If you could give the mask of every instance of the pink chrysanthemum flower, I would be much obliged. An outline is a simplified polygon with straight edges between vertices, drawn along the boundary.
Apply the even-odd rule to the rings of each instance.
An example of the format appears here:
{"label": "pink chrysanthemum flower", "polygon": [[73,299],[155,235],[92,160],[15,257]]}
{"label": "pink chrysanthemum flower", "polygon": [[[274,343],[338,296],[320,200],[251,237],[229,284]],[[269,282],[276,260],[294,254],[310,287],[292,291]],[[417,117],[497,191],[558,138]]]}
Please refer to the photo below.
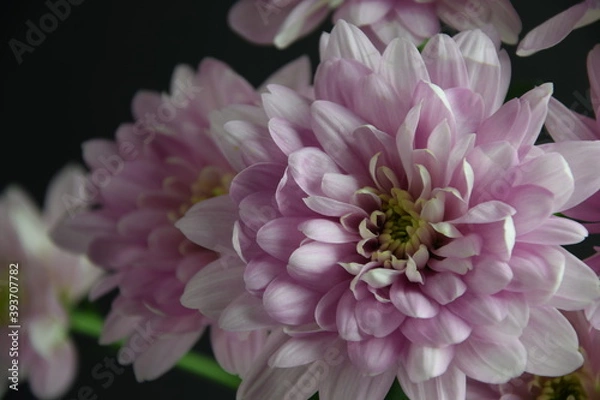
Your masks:
{"label": "pink chrysanthemum flower", "polygon": [[518,15],[508,0],[429,0],[425,1],[415,0],[240,0],[230,11],[229,22],[234,30],[248,40],[260,44],[274,44],[280,48],[285,48],[298,39],[314,30],[327,16],[332,9],[336,9],[333,16],[333,22],[343,19],[361,28],[376,46],[381,49],[396,37],[405,37],[415,44],[419,44],[440,31],[440,20],[451,27],[460,31],[479,28],[509,44],[516,44],[521,30],[521,23]]}
{"label": "pink chrysanthemum flower", "polygon": [[[581,241],[588,233],[579,223],[553,215],[578,204],[600,188],[600,176],[586,173],[588,166],[600,153],[600,142],[534,145],[545,119],[552,85],[544,85],[502,105],[510,77],[508,58],[482,31],[464,32],[453,38],[441,34],[431,39],[421,54],[412,43],[399,38],[391,42],[382,55],[358,28],[341,21],[321,41],[321,62],[314,81],[316,102],[275,84],[263,98],[264,118],[241,116],[222,127],[229,137],[220,144],[230,159],[244,160],[249,166],[232,180],[230,202],[211,208],[198,207],[179,223],[186,236],[200,244],[212,237],[202,222],[218,211],[226,220],[236,208],[239,212],[232,243],[248,266],[204,269],[189,282],[184,299],[201,310],[220,310],[220,327],[239,332],[268,327],[274,330],[264,350],[238,390],[238,399],[274,398],[307,399],[317,390],[322,399],[383,399],[396,376],[410,399],[464,399],[466,377],[486,383],[503,383],[526,372],[562,376],[582,366],[574,329],[558,310],[580,310],[600,296],[600,283],[591,269],[560,246]],[[542,340],[548,334],[565,339],[559,347],[547,348]],[[233,291],[240,290],[242,273],[246,290],[229,303]]]}
{"label": "pink chrysanthemum flower", "polygon": [[100,274],[100,270],[92,265],[86,258],[63,251],[52,243],[48,233],[66,211],[62,201],[62,196],[73,193],[79,180],[83,178],[83,172],[77,167],[66,167],[49,183],[43,215],[28,195],[17,187],[9,187],[0,198],[0,229],[2,236],[0,242],[1,278],[0,283],[1,305],[0,317],[3,348],[0,357],[1,370],[0,398],[10,384],[21,390],[20,386],[26,378],[33,393],[39,399],[53,399],[61,397],[69,388],[76,376],[77,366],[77,355],[75,347],[69,336],[69,308],[83,297]]}
{"label": "pink chrysanthemum flower", "polygon": [[517,50],[517,55],[522,56],[528,56],[540,51],[551,47],[559,43],[567,37],[571,31],[585,26],[600,20],[600,0],[585,0],[569,8],[546,21],[529,32],[519,43]]}
{"label": "pink chrysanthemum flower", "polygon": [[[486,385],[479,382],[468,382],[467,389],[467,400],[564,400],[591,400],[600,398],[600,331],[591,327],[582,312],[570,312],[565,314],[576,331],[581,353],[584,359],[584,363],[579,369],[568,375],[556,377],[546,377],[529,374],[525,374],[502,385]],[[560,347],[559,341],[563,338],[552,337],[549,333],[544,339],[552,346]]]}
{"label": "pink chrysanthemum flower", "polygon": [[[100,343],[108,343],[127,338],[119,353],[119,361],[124,364],[133,363],[134,371],[139,381],[154,379],[172,367],[197,341],[210,321],[208,317],[181,305],[180,297],[189,278],[209,263],[219,262],[219,249],[213,246],[202,247],[188,241],[174,225],[194,203],[212,203],[228,192],[230,182],[235,172],[206,132],[211,112],[232,104],[258,104],[261,96],[250,84],[221,62],[205,58],[196,73],[187,67],[178,67],[174,73],[170,95],[141,92],[133,100],[133,113],[138,122],[121,126],[116,133],[116,141],[93,140],[84,144],[84,158],[91,171],[78,197],[70,200],[74,207],[80,203],[91,206],[67,220],[55,234],[55,240],[64,246],[84,252],[96,263],[111,273],[92,293],[93,299],[117,287],[119,293],[106,320]],[[256,332],[245,338],[223,332],[216,327],[211,332],[217,358],[232,372],[241,373],[266,337],[266,332]],[[275,74],[270,81],[293,86],[297,82],[308,82],[310,70],[307,59],[301,59]],[[209,227],[217,232],[221,227],[217,224]]]}

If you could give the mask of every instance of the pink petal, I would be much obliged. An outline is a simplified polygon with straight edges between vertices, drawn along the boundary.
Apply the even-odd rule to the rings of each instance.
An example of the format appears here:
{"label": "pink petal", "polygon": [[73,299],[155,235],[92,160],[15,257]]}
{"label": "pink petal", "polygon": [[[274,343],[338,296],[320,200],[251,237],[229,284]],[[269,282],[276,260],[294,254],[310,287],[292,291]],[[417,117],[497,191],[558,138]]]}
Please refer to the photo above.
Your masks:
{"label": "pink petal", "polygon": [[36,398],[45,399],[53,399],[61,397],[67,392],[74,381],[76,376],[77,352],[74,345],[70,340],[66,340],[53,350],[53,352],[49,358],[37,360],[31,367],[28,378],[32,391]]}
{"label": "pink petal", "polygon": [[346,282],[342,282],[331,288],[319,301],[315,310],[315,319],[321,328],[328,331],[337,331],[337,326],[336,317],[339,300],[345,292],[349,290],[349,283],[347,280]]}
{"label": "pink petal", "polygon": [[471,333],[471,328],[465,321],[446,309],[442,308],[436,316],[428,319],[409,318],[401,325],[400,329],[405,336],[414,344],[433,347],[441,347],[460,343],[466,340]]}
{"label": "pink petal", "polygon": [[271,221],[266,224],[257,232],[256,241],[261,248],[270,255],[282,261],[287,261],[293,252],[298,248],[300,244],[306,237],[298,230],[298,225],[306,220],[302,218],[279,218]]}
{"label": "pink petal", "polygon": [[324,400],[355,399],[358,400],[383,400],[390,389],[395,377],[395,369],[386,372],[373,377],[364,375],[360,370],[350,363],[347,362],[329,369],[329,374],[320,382],[319,389],[319,399]]}
{"label": "pink petal", "polygon": [[398,370],[398,379],[403,390],[410,399],[425,399],[448,400],[464,399],[466,395],[466,378],[464,373],[458,367],[450,366],[445,373],[440,376],[418,383],[413,382],[409,377],[407,371],[402,366]]}
{"label": "pink petal", "polygon": [[331,32],[327,45],[322,58],[322,61],[333,58],[337,58],[354,59],[374,70],[379,63],[381,58],[379,51],[373,45],[363,32],[355,26],[349,24],[343,21],[338,21]]}
{"label": "pink petal", "polygon": [[389,335],[382,338],[371,338],[356,342],[348,342],[348,353],[350,360],[364,372],[371,376],[375,376],[390,370],[395,370],[395,366],[398,361],[403,344],[401,335]]}
{"label": "pink petal", "polygon": [[312,322],[315,309],[318,301],[320,297],[317,293],[293,282],[282,278],[276,278],[267,287],[263,296],[263,302],[265,310],[272,318],[283,324],[298,325]]}
{"label": "pink petal", "polygon": [[430,347],[411,344],[408,351],[406,362],[404,363],[406,372],[412,383],[420,383],[440,376],[446,373],[450,364],[454,357],[454,350],[453,346],[443,347]]}
{"label": "pink petal", "polygon": [[566,245],[578,243],[582,241],[586,238],[588,233],[586,229],[579,223],[563,217],[553,217],[549,218],[541,225],[537,228],[523,235],[518,235],[518,241],[524,243],[528,243],[550,245]]}
{"label": "pink petal", "polygon": [[487,295],[496,293],[505,288],[513,278],[513,272],[508,264],[498,260],[487,258],[482,258],[473,266],[472,270],[465,275],[464,280],[469,285],[469,289],[476,294]]}
{"label": "pink petal", "polygon": [[408,316],[416,318],[430,318],[435,316],[439,311],[439,305],[427,296],[417,287],[411,284],[406,284],[396,279],[390,290],[390,299],[396,308],[402,313]]}
{"label": "pink petal", "polygon": [[[188,333],[166,338],[159,338],[154,342],[136,358],[134,365],[134,371],[136,378],[139,382],[156,379],[174,366],[177,361],[190,350],[197,341],[203,332],[201,331]],[[119,354],[120,358],[125,356],[126,350],[133,351],[126,346],[121,349]]]}
{"label": "pink petal", "polygon": [[244,268],[230,268],[219,259],[207,265],[188,282],[182,295],[180,301],[186,307],[198,310],[203,314],[213,319],[218,319],[222,311],[240,294],[244,292],[245,286],[243,278]]}
{"label": "pink petal", "polygon": [[534,375],[549,376],[561,376],[569,374],[581,366],[584,358],[578,350],[579,345],[576,332],[567,319],[558,311],[554,308],[548,307],[536,307],[531,310],[529,322],[520,339],[525,346],[528,353],[526,371]]}
{"label": "pink petal", "polygon": [[338,173],[340,172],[333,160],[324,152],[318,149],[317,148],[304,148],[293,153],[289,157],[289,170],[296,183],[309,195],[321,196],[323,193],[321,189],[321,182],[325,173]]}
{"label": "pink petal", "polygon": [[219,327],[225,330],[234,332],[247,331],[271,327],[276,323],[265,311],[263,305],[260,299],[248,293],[242,293],[223,311],[219,320]]}
{"label": "pink petal", "polygon": [[559,309],[569,311],[583,309],[593,301],[600,298],[600,281],[594,271],[582,261],[567,251],[557,246],[557,250],[563,254],[566,262],[565,269],[561,284],[553,297],[548,304]]}
{"label": "pink petal", "polygon": [[378,338],[386,337],[396,330],[404,320],[405,316],[399,312],[391,303],[382,303],[374,298],[370,297],[366,297],[357,303],[355,310],[355,315],[360,329],[363,332]]}
{"label": "pink petal", "polygon": [[549,152],[556,152],[560,154],[565,158],[574,177],[574,189],[571,196],[559,211],[566,210],[577,205],[595,193],[600,189],[600,174],[595,173],[589,166],[594,164],[598,154],[600,154],[600,141],[589,142],[571,141],[542,145],[543,149]]}
{"label": "pink petal", "polygon": [[310,287],[321,290],[325,290],[339,282],[348,276],[346,272],[338,263],[346,258],[350,254],[355,253],[355,244],[330,244],[317,242],[313,242],[302,245],[292,253],[288,262],[287,269],[290,276],[303,283],[307,283]]}
{"label": "pink petal", "polygon": [[299,91],[308,87],[311,83],[312,75],[310,60],[308,56],[304,55],[290,62],[279,69],[269,76],[263,84],[259,87],[258,91],[263,93],[266,89],[266,86],[272,84],[282,85],[291,89]]}
{"label": "pink petal", "polygon": [[444,89],[448,89],[454,87],[468,87],[469,83],[469,78],[467,74],[467,69],[461,53],[455,41],[448,36],[442,34],[435,36],[428,41],[422,53],[422,57],[429,73],[432,82]]}
{"label": "pink petal", "polygon": [[466,285],[460,277],[453,273],[449,272],[441,272],[428,277],[426,283],[421,290],[426,294],[435,300],[441,305],[445,305],[453,301],[463,295],[467,289]]}
{"label": "pink petal", "polygon": [[253,366],[254,361],[258,356],[265,345],[267,338],[267,330],[260,330],[248,332],[227,332],[215,326],[211,326],[211,345],[216,359],[221,367],[231,374],[236,374],[243,377],[248,370]]}
{"label": "pink petal", "polygon": [[586,2],[581,2],[558,14],[530,31],[520,42],[517,49],[517,55],[522,56],[529,56],[539,51],[553,46],[562,41],[576,26],[585,14],[589,7]]}
{"label": "pink petal", "polygon": [[477,333],[475,333],[467,340],[455,347],[456,351],[455,360],[457,365],[467,376],[483,382],[497,384],[506,382],[510,379],[519,376],[524,372],[527,360],[527,352],[525,347],[516,337],[497,332],[491,329],[478,328]]}
{"label": "pink petal", "polygon": [[599,139],[599,132],[592,128],[595,122],[590,118],[576,113],[565,106],[553,97],[549,101],[549,110],[545,125],[546,128],[553,139],[558,142],[570,140],[595,140]]}
{"label": "pink petal", "polygon": [[415,45],[404,39],[399,38],[392,41],[386,48],[382,58],[382,62],[378,71],[388,83],[392,85],[398,95],[402,98],[411,96],[420,81],[430,81],[429,74],[425,63],[421,55]]}
{"label": "pink petal", "polygon": [[290,338],[275,351],[268,361],[271,368],[287,368],[301,366],[321,359],[326,352],[334,345],[337,335],[330,333],[319,333],[295,338]]}

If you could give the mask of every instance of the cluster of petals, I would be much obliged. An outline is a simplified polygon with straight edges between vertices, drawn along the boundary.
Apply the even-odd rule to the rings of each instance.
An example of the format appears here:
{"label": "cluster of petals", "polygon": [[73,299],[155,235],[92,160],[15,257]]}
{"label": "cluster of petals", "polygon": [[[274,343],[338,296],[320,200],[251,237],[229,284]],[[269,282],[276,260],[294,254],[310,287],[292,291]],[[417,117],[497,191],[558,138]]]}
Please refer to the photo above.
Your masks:
{"label": "cluster of petals", "polygon": [[[554,215],[574,207],[600,188],[600,178],[587,171],[600,149],[600,142],[534,145],[547,114],[552,87],[547,83],[503,105],[511,75],[507,52],[497,50],[491,39],[480,30],[432,37],[421,54],[413,43],[396,38],[381,53],[359,28],[339,20],[331,34],[321,36],[321,61],[314,80],[314,99],[278,85],[269,85],[260,109],[231,111],[220,116],[219,145],[229,161],[247,167],[232,180],[229,200],[209,208],[199,204],[179,222],[184,234],[201,246],[209,240],[231,241],[241,260],[201,270],[188,284],[182,300],[187,305],[219,317],[219,327],[232,331],[272,330],[264,348],[238,390],[238,398],[308,398],[318,391],[321,399],[383,399],[396,377],[410,399],[465,399],[467,379],[500,385],[526,372],[546,376],[562,376],[582,366],[575,330],[559,310],[581,310],[600,296],[600,285],[593,270],[560,246],[583,241],[588,231],[579,223]],[[217,212],[232,227],[222,239],[214,239],[200,226]],[[548,347],[543,339],[548,335],[563,339]]]}
{"label": "cluster of petals", "polygon": [[[586,115],[579,114],[565,106],[554,98],[550,98],[548,117],[545,125],[550,135],[556,142],[587,141],[600,140],[600,45],[596,45],[588,55],[587,66],[590,85],[589,103],[584,105],[591,112]],[[591,233],[600,233],[600,192],[596,192],[585,201],[573,208],[565,211],[564,214],[579,221],[584,221],[587,228]],[[596,329],[600,329],[600,299],[585,310],[592,324]],[[586,261],[600,276],[600,268],[596,256]],[[589,168],[589,174],[595,174],[594,168]]]}
{"label": "cluster of petals", "polygon": [[[34,395],[41,399],[56,399],[64,395],[76,377],[77,367],[77,355],[75,346],[68,334],[69,326],[68,310],[82,298],[100,275],[101,270],[92,265],[85,257],[69,253],[55,246],[49,236],[49,231],[66,213],[62,197],[75,192],[77,183],[83,176],[83,171],[76,167],[70,166],[64,169],[50,182],[45,201],[45,208],[42,214],[30,196],[17,187],[9,187],[0,197],[0,229],[2,236],[0,243],[0,258],[2,262],[2,309],[0,333],[4,347],[0,357],[1,370],[0,398],[9,385],[16,382],[9,378],[15,376],[9,369],[13,366],[14,360],[18,361],[17,385],[26,378]],[[11,336],[11,325],[20,326],[17,336]],[[11,345],[16,338],[18,345]],[[11,354],[16,350],[19,355]]]}
{"label": "cluster of petals", "polygon": [[521,30],[521,23],[518,15],[508,0],[239,0],[230,11],[229,22],[233,29],[247,39],[258,44],[274,44],[280,48],[284,48],[313,30],[325,19],[332,9],[336,9],[333,15],[333,22],[343,19],[361,28],[376,46],[381,49],[396,37],[404,37],[418,45],[441,30],[440,20],[456,30],[482,29],[492,36],[510,44],[516,44]]}
{"label": "cluster of petals", "polygon": [[528,56],[540,51],[551,47],[559,43],[563,40],[574,30],[585,26],[600,20],[600,0],[585,0],[569,8],[546,21],[529,32],[520,42],[517,49],[517,55],[524,56]]}
{"label": "cluster of petals", "polygon": [[[582,312],[567,312],[565,315],[576,331],[581,353],[584,359],[583,365],[574,372],[565,376],[555,377],[538,376],[526,373],[501,385],[486,385],[479,382],[470,381],[467,386],[467,400],[530,400],[539,399],[543,400],[550,399],[595,399],[600,397],[600,331],[591,327]],[[563,338],[547,337],[547,341],[553,345]]]}
{"label": "cluster of petals", "polygon": [[[188,279],[205,266],[219,260],[219,250],[198,246],[185,238],[175,224],[195,203],[210,202],[226,194],[235,171],[222,155],[207,132],[211,112],[232,104],[258,104],[260,96],[256,89],[227,66],[215,59],[204,59],[196,72],[186,66],[177,67],[171,81],[171,95],[148,92],[139,92],[133,100],[133,112],[136,122],[121,125],[116,133],[116,140],[98,139],[83,143],[83,157],[90,171],[72,204],[79,206],[75,217],[66,219],[53,233],[54,240],[62,246],[83,253],[109,273],[92,291],[91,297],[95,299],[115,288],[119,290],[104,325],[100,343],[108,343],[127,339],[119,354],[119,361],[124,364],[132,363],[136,377],[140,381],[154,379],[170,369],[197,341],[211,320],[198,312],[183,306],[179,300]],[[231,365],[231,372],[240,373],[260,346],[266,334],[259,331],[249,338],[227,333],[215,328],[210,331],[217,358],[224,364]],[[282,84],[308,78],[310,74],[306,59],[302,59],[275,73],[271,80]],[[236,363],[227,361],[233,353],[238,357]],[[210,229],[219,230],[217,224]]]}

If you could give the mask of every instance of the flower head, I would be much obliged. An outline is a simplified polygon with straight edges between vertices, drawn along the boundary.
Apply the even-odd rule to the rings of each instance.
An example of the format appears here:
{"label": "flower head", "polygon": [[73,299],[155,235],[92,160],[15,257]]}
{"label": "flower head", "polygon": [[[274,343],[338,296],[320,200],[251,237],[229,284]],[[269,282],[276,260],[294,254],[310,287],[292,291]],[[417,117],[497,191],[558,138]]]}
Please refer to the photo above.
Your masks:
{"label": "flower head", "polygon": [[[77,369],[77,356],[75,347],[68,334],[69,326],[69,308],[83,297],[100,274],[100,270],[92,265],[85,257],[71,254],[56,247],[51,241],[48,232],[66,211],[62,200],[64,196],[72,194],[83,174],[78,167],[65,167],[51,182],[48,189],[43,215],[28,195],[18,187],[9,187],[0,198],[0,229],[3,237],[0,245],[2,308],[0,316],[2,341],[8,344],[10,340],[18,337],[17,353],[12,355],[8,345],[0,357],[3,366],[0,393],[4,392],[7,383],[11,383],[11,372],[6,370],[13,364],[11,358],[18,360],[19,374],[22,378],[26,377],[35,396],[41,399],[52,399],[61,397],[74,381]],[[16,336],[10,336],[14,331],[12,325],[19,327]]]}
{"label": "flower head", "polygon": [[333,16],[333,22],[343,19],[361,28],[378,48],[383,48],[396,37],[403,37],[418,45],[439,32],[441,27],[440,20],[459,31],[478,28],[484,30],[494,38],[498,37],[504,42],[516,45],[521,28],[520,18],[508,0],[436,0],[428,1],[406,0],[241,0],[230,10],[229,22],[233,29],[250,41],[261,44],[273,43],[280,48],[284,48],[316,28],[326,17],[331,9],[336,9]]}
{"label": "flower head", "polygon": [[[309,398],[316,390],[325,398],[383,399],[396,376],[411,399],[464,399],[466,377],[489,383],[503,383],[525,372],[562,376],[580,367],[582,360],[573,328],[557,309],[581,309],[600,296],[600,288],[593,271],[559,246],[581,241],[588,233],[580,224],[553,215],[578,204],[600,187],[600,177],[584,174],[585,164],[598,155],[599,144],[534,146],[546,116],[552,85],[543,85],[502,106],[510,74],[507,56],[482,31],[464,32],[453,38],[440,34],[429,41],[421,54],[408,40],[394,39],[381,54],[359,29],[342,21],[321,40],[321,62],[315,75],[315,100],[276,85],[269,86],[262,105],[266,118],[243,118],[223,124],[231,140],[220,143],[228,158],[245,160],[247,167],[233,179],[229,195],[240,213],[233,234],[233,245],[247,265],[236,273],[243,274],[246,291],[229,303],[216,293],[225,289],[214,276],[230,276],[234,273],[199,273],[187,287],[207,287],[211,278],[214,288],[194,302],[199,309],[221,308],[220,327],[238,332],[270,326],[274,333],[238,392],[239,398]],[[566,339],[552,352],[558,362],[543,362],[531,352],[549,352],[540,339],[548,333]]]}
{"label": "flower head", "polygon": [[[259,103],[260,94],[242,78],[221,62],[206,58],[196,72],[187,67],[178,67],[174,73],[170,96],[141,91],[132,102],[136,124],[125,124],[117,130],[116,141],[93,140],[84,144],[84,158],[91,171],[74,204],[84,203],[87,207],[65,221],[53,237],[64,246],[86,253],[92,260],[111,273],[92,292],[94,299],[114,288],[120,289],[105,323],[101,342],[108,343],[127,338],[119,354],[119,362],[126,364],[133,363],[137,380],[152,380],[172,367],[195,343],[210,322],[210,318],[182,305],[180,299],[187,281],[199,270],[212,263],[219,263],[219,246],[199,246],[186,239],[174,224],[196,204],[218,204],[228,192],[235,170],[221,154],[213,140],[207,133],[210,113],[230,104],[249,105]],[[245,341],[215,328],[212,333],[217,358],[238,373],[239,362],[230,358],[249,359],[266,334],[262,331]],[[278,72],[271,78],[274,83],[293,84],[308,76],[306,59],[301,59]],[[218,232],[221,225],[216,223],[206,227]]]}

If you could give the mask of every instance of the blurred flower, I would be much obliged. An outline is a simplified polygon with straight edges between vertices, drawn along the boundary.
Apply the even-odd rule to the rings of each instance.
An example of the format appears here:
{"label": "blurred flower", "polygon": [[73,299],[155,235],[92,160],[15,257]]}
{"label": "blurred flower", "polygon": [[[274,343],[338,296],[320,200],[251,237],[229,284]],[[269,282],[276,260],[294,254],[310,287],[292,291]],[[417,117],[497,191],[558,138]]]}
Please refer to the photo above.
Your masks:
{"label": "blurred flower", "polygon": [[[578,223],[553,215],[578,204],[600,188],[600,177],[585,172],[600,150],[600,142],[533,146],[547,115],[551,85],[543,85],[503,105],[510,76],[508,56],[480,31],[464,32],[453,38],[440,34],[429,41],[421,54],[408,40],[394,39],[381,55],[360,29],[341,21],[321,41],[321,61],[315,77],[315,100],[274,84],[263,97],[264,116],[225,118],[220,146],[229,159],[239,159],[248,166],[232,182],[229,201],[212,208],[198,204],[193,215],[197,222],[216,214],[231,218],[231,210],[238,209],[233,245],[247,265],[238,272],[216,268],[202,271],[187,285],[185,298],[193,292],[199,310],[222,309],[218,325],[225,330],[240,331],[269,328],[274,332],[237,393],[240,399],[268,398],[307,399],[318,391],[322,398],[383,399],[396,376],[410,399],[464,399],[466,377],[488,383],[503,383],[524,373],[565,375],[582,366],[574,330],[558,310],[581,310],[600,296],[600,289],[593,270],[559,246],[582,241],[588,232]],[[181,228],[197,244],[209,239],[208,229],[192,231],[191,219]],[[232,276],[243,274],[246,290],[233,300],[221,293],[241,287]],[[550,347],[542,339],[549,334],[559,340]]]}
{"label": "blurred flower", "polygon": [[[109,343],[128,338],[119,353],[119,361],[124,364],[133,363],[136,378],[141,381],[154,379],[168,370],[191,349],[211,321],[208,317],[183,306],[180,301],[186,282],[199,270],[212,263],[221,263],[219,246],[199,246],[187,240],[174,225],[196,203],[218,204],[227,192],[235,171],[207,133],[210,113],[230,104],[258,104],[261,96],[252,86],[223,63],[212,59],[204,59],[197,73],[185,66],[178,67],[173,76],[170,95],[146,92],[141,92],[133,99],[133,112],[137,123],[122,125],[116,133],[116,141],[97,139],[83,144],[84,159],[91,170],[85,185],[81,185],[79,198],[71,200],[73,207],[84,206],[55,231],[54,238],[62,246],[85,253],[96,263],[111,273],[91,292],[94,299],[115,288],[120,289],[105,323],[100,342]],[[241,373],[242,364],[250,362],[266,335],[264,331],[241,337],[214,328],[212,335],[218,360],[234,369],[229,372]],[[271,81],[290,85],[303,80],[307,86],[310,71],[307,59],[299,59],[272,76]],[[228,228],[214,219],[209,227],[217,233]]]}
{"label": "blurred flower", "polygon": [[[583,365],[573,373],[563,376],[538,376],[530,374],[525,374],[504,384],[498,385],[486,385],[479,382],[469,381],[467,388],[467,399],[472,400],[549,400],[558,399],[573,400],[596,399],[600,398],[600,330],[592,329],[582,312],[564,313],[575,329],[584,361]],[[558,339],[549,337],[550,341]]]}
{"label": "blurred flower", "polygon": [[517,49],[517,55],[522,56],[528,56],[557,44],[567,37],[572,30],[580,28],[590,24],[600,19],[600,0],[586,0],[569,8],[546,21],[529,32],[520,42]]}
{"label": "blurred flower", "polygon": [[396,37],[403,37],[418,45],[440,31],[440,20],[459,31],[479,28],[509,44],[516,44],[521,30],[521,23],[518,15],[508,0],[307,0],[240,0],[230,11],[229,22],[234,30],[248,40],[260,44],[274,44],[280,48],[285,48],[298,39],[314,30],[326,17],[331,9],[337,8],[333,16],[334,23],[341,19],[358,26],[365,32],[375,46],[381,49]]}
{"label": "blurred flower", "polygon": [[[2,306],[0,331],[3,343],[11,344],[9,333],[15,332],[8,325],[19,325],[17,353],[9,356],[9,346],[3,348],[0,358],[2,368],[0,394],[6,390],[8,368],[12,367],[13,359],[18,361],[19,378],[28,380],[33,394],[40,399],[52,399],[61,397],[74,381],[77,369],[77,356],[75,347],[69,336],[69,309],[83,297],[100,274],[100,270],[96,268],[84,257],[72,254],[55,247],[48,235],[49,231],[66,211],[62,196],[73,193],[77,182],[84,176],[80,168],[71,166],[65,168],[49,183],[43,215],[29,196],[18,187],[9,187],[0,198],[0,230],[2,234],[0,245]],[[9,305],[17,305],[17,314],[8,314]],[[8,296],[9,291],[17,297]]]}

